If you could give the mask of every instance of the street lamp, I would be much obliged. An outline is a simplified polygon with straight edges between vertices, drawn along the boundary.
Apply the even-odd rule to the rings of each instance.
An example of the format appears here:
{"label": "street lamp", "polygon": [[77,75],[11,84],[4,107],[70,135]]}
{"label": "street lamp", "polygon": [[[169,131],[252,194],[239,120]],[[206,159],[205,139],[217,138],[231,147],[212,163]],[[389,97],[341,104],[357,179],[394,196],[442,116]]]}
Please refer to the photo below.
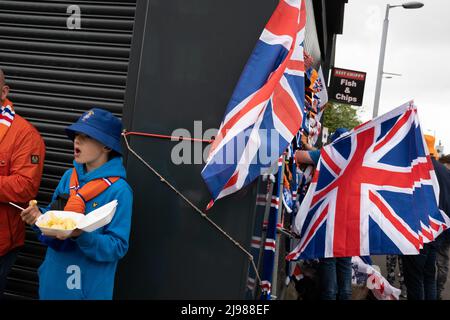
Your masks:
{"label": "street lamp", "polygon": [[378,116],[379,103],[381,90],[381,85],[383,73],[384,61],[386,45],[387,36],[389,21],[388,19],[389,15],[389,9],[397,7],[402,7],[406,9],[416,9],[420,8],[424,6],[424,4],[420,2],[409,2],[399,5],[393,5],[387,4],[386,9],[386,13],[383,26],[383,30],[381,44],[380,52],[378,69],[375,96],[373,112],[373,118]]}

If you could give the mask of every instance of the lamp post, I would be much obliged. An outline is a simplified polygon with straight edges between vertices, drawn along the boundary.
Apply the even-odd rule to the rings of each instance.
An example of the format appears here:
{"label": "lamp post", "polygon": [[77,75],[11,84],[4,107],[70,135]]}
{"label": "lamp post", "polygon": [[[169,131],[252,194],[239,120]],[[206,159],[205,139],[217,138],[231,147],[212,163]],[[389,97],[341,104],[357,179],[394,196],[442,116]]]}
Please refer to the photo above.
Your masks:
{"label": "lamp post", "polygon": [[388,16],[389,18],[389,9],[397,7],[402,7],[406,9],[416,9],[420,8],[424,6],[424,4],[420,2],[409,2],[399,5],[393,5],[387,4],[385,17],[383,25],[383,30],[381,44],[379,60],[377,78],[375,95],[373,113],[373,118],[378,116],[379,103],[381,90],[381,85],[383,73],[384,61],[386,45],[387,36],[389,21]]}
{"label": "lamp post", "polygon": [[383,72],[383,76],[384,74],[385,76],[384,78],[388,79],[392,79],[394,75],[395,76],[402,76],[402,74],[392,73],[387,72]]}

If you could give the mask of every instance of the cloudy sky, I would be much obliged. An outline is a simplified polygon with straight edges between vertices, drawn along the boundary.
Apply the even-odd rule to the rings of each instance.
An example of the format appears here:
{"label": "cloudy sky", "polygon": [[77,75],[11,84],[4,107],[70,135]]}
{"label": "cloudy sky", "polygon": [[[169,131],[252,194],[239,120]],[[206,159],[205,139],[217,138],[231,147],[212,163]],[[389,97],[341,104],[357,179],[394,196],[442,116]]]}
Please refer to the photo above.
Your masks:
{"label": "cloudy sky", "polygon": [[[386,72],[402,74],[390,79],[383,78],[379,111],[380,115],[408,101],[413,99],[418,107],[419,117],[424,133],[435,134],[437,142],[440,140],[444,146],[444,153],[450,153],[450,38],[448,34],[450,30],[450,0],[421,0],[425,5],[420,9],[405,9],[401,7],[390,9],[389,18],[389,25],[384,70]],[[345,10],[343,35],[338,35],[335,66],[354,70],[367,72],[363,104],[360,114],[361,119],[365,121],[371,118],[375,91],[382,27],[387,3],[393,4],[400,4],[407,1],[367,0],[349,0]]]}

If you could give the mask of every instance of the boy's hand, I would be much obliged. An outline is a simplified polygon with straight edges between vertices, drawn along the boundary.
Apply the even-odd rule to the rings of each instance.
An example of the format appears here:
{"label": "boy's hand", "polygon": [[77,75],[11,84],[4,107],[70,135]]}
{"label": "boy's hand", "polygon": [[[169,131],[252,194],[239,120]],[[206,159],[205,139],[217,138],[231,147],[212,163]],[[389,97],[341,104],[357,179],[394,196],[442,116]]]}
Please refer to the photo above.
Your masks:
{"label": "boy's hand", "polygon": [[20,215],[23,221],[28,224],[33,226],[41,214],[40,210],[39,209],[36,205],[30,205],[30,206],[21,212]]}
{"label": "boy's hand", "polygon": [[65,240],[69,238],[75,238],[79,236],[83,233],[83,230],[79,229],[74,229],[72,233],[66,236],[56,236],[57,239],[61,240]]}

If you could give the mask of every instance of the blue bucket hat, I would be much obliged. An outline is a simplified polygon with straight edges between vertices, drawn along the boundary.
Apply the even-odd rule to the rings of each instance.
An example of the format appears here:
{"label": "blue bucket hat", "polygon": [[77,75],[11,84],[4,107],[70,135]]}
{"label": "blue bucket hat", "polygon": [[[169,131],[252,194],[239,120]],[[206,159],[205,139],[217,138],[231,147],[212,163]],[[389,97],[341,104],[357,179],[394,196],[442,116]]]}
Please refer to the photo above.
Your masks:
{"label": "blue bucket hat", "polygon": [[349,132],[349,130],[345,128],[337,128],[335,132],[330,136],[330,141],[333,142],[345,133],[348,132]]}
{"label": "blue bucket hat", "polygon": [[80,133],[84,134],[94,139],[122,155],[122,150],[120,141],[122,130],[122,122],[110,112],[99,108],[94,108],[86,112],[74,123],[66,128],[66,133],[71,140],[74,140],[75,134]]}

